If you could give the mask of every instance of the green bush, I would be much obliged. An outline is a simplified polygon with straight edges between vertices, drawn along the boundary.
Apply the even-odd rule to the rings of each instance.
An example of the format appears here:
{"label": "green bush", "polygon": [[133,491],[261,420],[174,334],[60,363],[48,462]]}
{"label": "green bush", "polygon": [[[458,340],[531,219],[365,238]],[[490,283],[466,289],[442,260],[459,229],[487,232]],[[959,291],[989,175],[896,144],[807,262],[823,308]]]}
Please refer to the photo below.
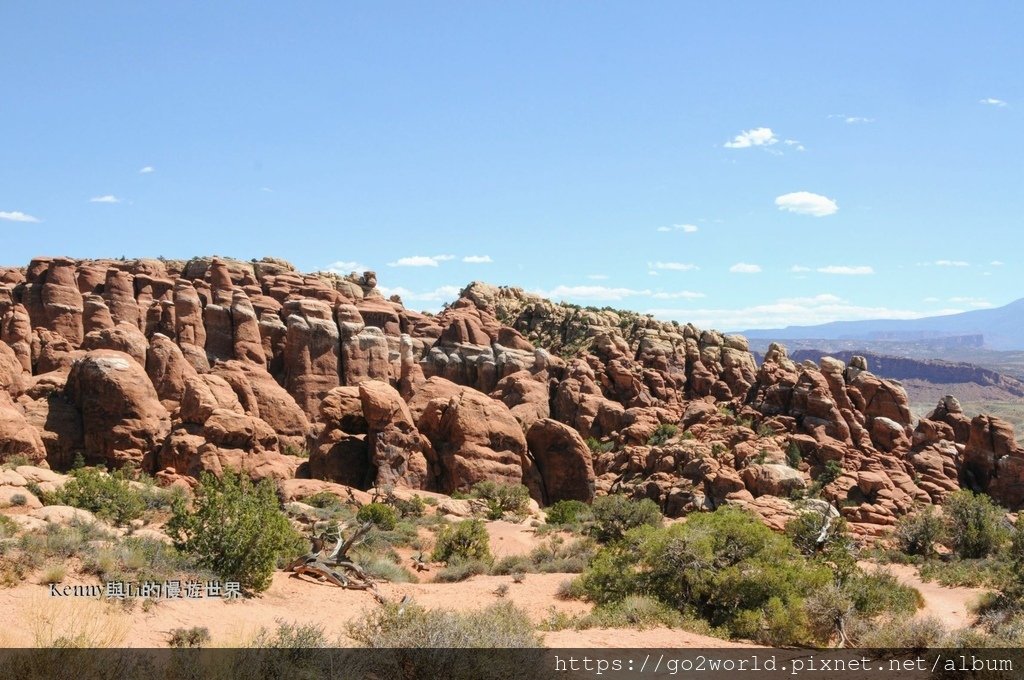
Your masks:
{"label": "green bush", "polygon": [[391,501],[391,505],[396,509],[402,518],[418,518],[423,516],[427,505],[423,498],[418,495],[414,495],[408,499],[395,498]]}
{"label": "green bush", "polygon": [[739,509],[724,507],[713,513],[692,515],[686,523],[657,529],[645,526],[628,532],[624,539],[601,550],[580,578],[581,590],[599,605],[623,600],[628,595],[647,594],[687,616],[703,619],[712,627],[726,629],[731,635],[769,644],[807,644],[816,640],[803,603],[806,598],[833,581],[831,570],[823,564],[804,558],[786,537],[774,533],[755,517]]}
{"label": "green bush", "polygon": [[434,581],[442,583],[451,583],[463,581],[473,576],[486,574],[489,570],[488,563],[478,559],[462,560],[464,559],[454,559],[449,562],[447,566],[435,574]]}
{"label": "green bush", "polygon": [[981,558],[986,557],[998,550],[1010,536],[1004,525],[1004,512],[985,494],[975,494],[969,490],[963,489],[952,494],[946,499],[943,508],[946,525],[946,531],[954,551],[962,558]]}
{"label": "green bush", "polygon": [[608,452],[614,449],[615,443],[611,441],[603,442],[593,437],[586,438],[586,443],[591,452],[596,455]]}
{"label": "green bush", "polygon": [[608,543],[622,539],[628,530],[641,526],[661,526],[662,514],[657,504],[649,499],[634,501],[617,494],[596,498],[591,508],[594,523],[589,530],[600,543]]}
{"label": "green bush", "polygon": [[380,503],[370,503],[359,508],[356,517],[359,522],[369,522],[375,525],[382,530],[387,531],[393,530],[396,526],[398,521],[398,513],[394,507]]}
{"label": "green bush", "polygon": [[798,468],[803,459],[799,446],[795,442],[791,442],[786,452],[786,461],[789,466],[793,468]]}
{"label": "green bush", "polygon": [[926,558],[934,557],[936,553],[935,544],[943,540],[945,531],[942,519],[936,514],[934,506],[928,504],[923,511],[910,515],[905,515],[898,520],[894,531],[894,535],[901,551],[909,555],[919,555]]}
{"label": "green bush", "polygon": [[575,500],[561,500],[550,506],[546,511],[546,523],[552,525],[561,525],[574,524],[578,523],[590,515],[590,506],[581,501]]}
{"label": "green bush", "polygon": [[856,611],[870,618],[886,613],[896,615],[911,615],[924,604],[921,594],[914,588],[901,584],[891,572],[883,570],[870,572],[859,571],[844,584],[844,590],[851,600]]}
{"label": "green bush", "polygon": [[99,518],[122,526],[141,516],[146,509],[147,504],[142,494],[131,486],[121,470],[108,474],[101,469],[92,467],[70,470],[70,477],[61,489],[49,494],[44,494],[44,502],[49,505],[66,505],[90,511]]}
{"label": "green bush", "polygon": [[521,514],[525,513],[529,505],[530,498],[528,489],[520,484],[501,484],[490,481],[483,481],[474,485],[471,490],[472,496],[483,500],[487,503],[489,510],[488,519],[501,519],[506,513]]}
{"label": "green bush", "polygon": [[648,445],[655,446],[662,445],[677,434],[679,429],[676,425],[665,423],[663,423],[658,425],[654,432],[648,440]]}
{"label": "green bush", "polygon": [[239,582],[244,588],[259,592],[269,587],[277,561],[282,558],[290,558],[302,553],[306,545],[279,507],[273,483],[265,480],[255,485],[247,478],[226,471],[221,479],[204,472],[195,493],[192,510],[180,499],[176,504],[166,530],[178,549],[194,557],[197,564],[212,571],[223,579]]}
{"label": "green bush", "polygon": [[489,536],[483,522],[475,519],[468,519],[453,525],[442,526],[437,534],[435,546],[432,555],[433,561],[443,562],[447,564],[453,561],[462,560],[466,561],[477,560],[488,562],[492,560],[489,543]]}
{"label": "green bush", "polygon": [[326,510],[336,510],[341,508],[344,504],[338,496],[328,491],[321,491],[303,499],[304,503],[316,508]]}

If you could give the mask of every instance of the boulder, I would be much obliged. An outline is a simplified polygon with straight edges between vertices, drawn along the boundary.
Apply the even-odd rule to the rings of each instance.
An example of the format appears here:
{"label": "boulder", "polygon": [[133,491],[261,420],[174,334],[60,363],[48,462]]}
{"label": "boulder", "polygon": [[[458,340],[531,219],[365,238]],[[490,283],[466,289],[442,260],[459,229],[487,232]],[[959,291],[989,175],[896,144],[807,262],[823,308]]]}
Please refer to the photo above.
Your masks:
{"label": "boulder", "polygon": [[562,500],[577,500],[589,503],[593,498],[595,490],[595,479],[590,450],[578,432],[564,424],[548,418],[534,420],[527,433],[527,443],[543,483],[544,503],[549,504]]}

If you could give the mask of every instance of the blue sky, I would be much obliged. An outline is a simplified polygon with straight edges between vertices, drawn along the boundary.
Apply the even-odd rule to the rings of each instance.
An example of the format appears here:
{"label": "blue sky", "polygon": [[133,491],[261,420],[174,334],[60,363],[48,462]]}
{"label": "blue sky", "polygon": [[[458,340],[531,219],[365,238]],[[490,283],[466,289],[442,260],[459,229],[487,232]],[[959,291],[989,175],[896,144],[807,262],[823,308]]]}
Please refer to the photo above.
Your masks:
{"label": "blue sky", "polygon": [[25,264],[33,255],[186,257],[196,254],[285,257],[303,269],[372,267],[388,292],[400,292],[409,307],[434,309],[472,279],[519,286],[583,304],[611,305],[727,329],[879,317],[912,316],[998,305],[1023,296],[1021,217],[1024,213],[1024,93],[1022,85],[1024,10],[1020,3],[853,3],[368,3],[310,2],[255,8],[249,3],[37,3],[0,4],[0,264]]}

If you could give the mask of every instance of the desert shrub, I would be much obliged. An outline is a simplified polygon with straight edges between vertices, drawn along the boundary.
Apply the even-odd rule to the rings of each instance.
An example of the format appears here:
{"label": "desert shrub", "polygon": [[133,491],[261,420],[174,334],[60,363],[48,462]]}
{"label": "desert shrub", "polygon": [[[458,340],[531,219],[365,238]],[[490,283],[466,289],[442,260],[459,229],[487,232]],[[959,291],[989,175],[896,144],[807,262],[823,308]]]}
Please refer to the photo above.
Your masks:
{"label": "desert shrub", "polygon": [[586,518],[590,513],[590,506],[581,501],[575,500],[561,500],[550,506],[546,511],[546,523],[553,525],[564,525],[575,524]]}
{"label": "desert shrub", "polygon": [[530,497],[528,489],[520,484],[501,484],[490,481],[483,481],[474,485],[471,492],[474,497],[482,499],[487,503],[489,510],[488,519],[501,519],[505,513],[523,514],[529,506]]}
{"label": "desert shrub", "polygon": [[40,583],[45,584],[54,584],[61,583],[66,576],[67,572],[65,565],[51,565],[45,569],[40,578]]}
{"label": "desert shrub", "polygon": [[644,629],[661,626],[670,627],[682,627],[684,618],[679,612],[654,598],[643,595],[630,595],[617,602],[598,607],[575,623],[577,629],[596,628],[629,628]]}
{"label": "desert shrub", "polygon": [[596,545],[592,539],[578,540],[570,542],[559,536],[555,536],[535,548],[527,555],[514,555],[503,558],[497,562],[491,570],[492,575],[506,575],[520,573],[579,573],[584,570],[596,551]]}
{"label": "desert shrub", "polygon": [[16,522],[5,515],[0,515],[0,540],[13,537],[17,533],[18,527]]}
{"label": "desert shrub", "polygon": [[954,551],[962,558],[981,558],[986,557],[999,549],[1009,536],[1004,525],[1003,511],[985,494],[975,494],[969,490],[964,489],[951,494],[946,500],[943,507],[947,535]]}
{"label": "desert shrub", "polygon": [[122,472],[118,471],[108,474],[98,468],[90,467],[70,470],[70,478],[61,489],[44,495],[44,503],[50,505],[66,505],[87,510],[93,513],[98,517],[120,526],[140,517],[146,509],[147,504],[141,493],[130,485]]}
{"label": "desert shrub", "polygon": [[608,543],[622,539],[628,530],[641,526],[661,526],[662,515],[658,505],[649,499],[634,501],[618,494],[596,498],[591,508],[594,522],[590,529],[593,536],[601,543]]}
{"label": "desert shrub", "polygon": [[13,494],[10,498],[10,504],[16,507],[21,506],[25,506],[27,503],[27,495],[19,493],[17,494]]}
{"label": "desert shrub", "polygon": [[170,631],[168,645],[172,648],[201,648],[211,640],[211,636],[208,628],[204,627],[195,626],[190,628],[176,628]]}
{"label": "desert shrub", "polygon": [[935,544],[943,540],[945,531],[942,519],[936,514],[934,506],[928,505],[923,511],[910,515],[905,515],[898,520],[894,531],[894,535],[901,551],[909,555],[919,555],[926,558],[936,556]]}
{"label": "desert shrub", "polygon": [[296,556],[304,551],[305,543],[279,508],[274,486],[268,481],[253,484],[249,479],[226,471],[221,479],[205,473],[195,491],[195,498],[191,510],[179,499],[166,529],[180,551],[193,556],[199,566],[209,569],[225,580],[237,581],[246,589],[261,591],[268,587],[278,559]]}
{"label": "desert shrub", "polygon": [[851,639],[858,647],[880,649],[906,649],[921,650],[942,646],[942,642],[947,638],[948,632],[941,622],[934,617],[913,618],[898,617],[886,619],[880,622],[857,618],[848,629]]}
{"label": "desert shrub", "polygon": [[249,643],[249,647],[264,649],[302,649],[325,648],[331,646],[322,627],[316,624],[306,624],[290,623],[280,619],[276,619],[277,628],[272,632],[264,628],[259,631]]}
{"label": "desert shrub", "polygon": [[787,449],[786,454],[786,461],[789,466],[793,468],[799,468],[799,465],[802,463],[803,459],[799,446],[794,442],[792,442]]}
{"label": "desert shrub", "polygon": [[871,572],[859,571],[844,583],[843,589],[850,599],[856,611],[870,618],[885,613],[896,615],[911,615],[924,604],[921,594],[914,588],[901,584],[891,572],[884,570],[878,570]]}
{"label": "desert shrub", "polygon": [[823,470],[816,481],[820,482],[822,487],[826,486],[836,480],[841,476],[843,469],[840,463],[833,460],[831,460],[826,462]]}
{"label": "desert shrub", "polygon": [[775,534],[753,515],[728,506],[713,513],[694,515],[686,523],[658,529],[646,527],[631,530],[624,539],[601,550],[580,578],[580,587],[590,600],[605,605],[635,594],[646,594],[690,617],[699,618],[734,635],[770,644],[805,644],[815,639],[804,608],[804,598],[831,582],[833,576],[825,565],[805,559],[785,536]]}
{"label": "desert shrub", "polygon": [[436,582],[449,583],[460,582],[477,575],[482,575],[488,573],[490,567],[487,562],[477,559],[453,559],[442,569],[435,574],[434,581]]}
{"label": "desert shrub", "polygon": [[591,452],[596,455],[608,452],[614,449],[615,443],[611,441],[603,442],[593,437],[587,437],[586,443]]}
{"label": "desert shrub", "polygon": [[349,625],[347,634],[361,646],[373,648],[523,648],[541,646],[528,616],[509,602],[503,600],[478,611],[462,613],[436,609],[428,610],[415,604],[400,605],[391,603],[371,610],[362,618]]}
{"label": "desert shrub", "polygon": [[667,423],[662,423],[657,426],[654,432],[648,440],[648,445],[655,446],[662,445],[677,434],[680,429],[675,425]]}
{"label": "desert shrub", "polygon": [[390,531],[396,527],[398,519],[398,513],[394,507],[380,503],[370,503],[359,508],[356,517],[359,522],[369,522],[385,531]]}
{"label": "desert shrub", "polygon": [[130,536],[118,542],[91,548],[82,556],[84,572],[95,574],[103,582],[136,582],[151,581],[162,582],[186,574],[195,574],[197,570],[190,559],[162,541]]}
{"label": "desert shrub", "polygon": [[389,502],[398,512],[401,518],[408,518],[412,519],[421,517],[424,515],[427,503],[418,495],[413,495],[410,499],[404,499],[395,497]]}
{"label": "desert shrub", "polygon": [[304,503],[313,507],[324,510],[336,510],[342,508],[344,504],[340,498],[336,495],[327,491],[320,491],[303,499]]}
{"label": "desert shrub", "polygon": [[489,537],[484,522],[474,519],[468,519],[453,525],[442,526],[438,532],[434,549],[432,555],[434,561],[450,563],[453,559],[491,561]]}
{"label": "desert shrub", "polygon": [[1000,587],[1017,573],[1010,562],[998,557],[990,557],[982,559],[968,559],[934,560],[923,563],[918,570],[923,581],[934,581],[945,587]]}

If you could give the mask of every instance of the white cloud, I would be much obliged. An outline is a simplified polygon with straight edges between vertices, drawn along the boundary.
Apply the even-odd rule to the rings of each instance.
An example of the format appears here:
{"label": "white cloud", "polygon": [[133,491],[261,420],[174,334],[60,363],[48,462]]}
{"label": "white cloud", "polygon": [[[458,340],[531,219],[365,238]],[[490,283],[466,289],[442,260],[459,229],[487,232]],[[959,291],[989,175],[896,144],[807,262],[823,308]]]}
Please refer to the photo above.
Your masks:
{"label": "white cloud", "polygon": [[956,267],[961,268],[970,266],[968,262],[959,260],[947,260],[938,260],[933,263],[937,266],[948,267]]}
{"label": "white cloud", "polygon": [[609,279],[609,276],[605,274],[592,274],[587,276],[588,279],[593,280],[605,280]]}
{"label": "white cloud", "polygon": [[979,103],[999,107],[1004,107],[1008,106],[1008,102],[995,98],[990,97],[979,100]]}
{"label": "white cloud", "polygon": [[268,193],[274,193],[273,189],[269,187],[262,187],[261,186],[260,191]]}
{"label": "white cloud", "polygon": [[393,262],[389,262],[387,266],[396,267],[422,267],[426,266],[433,267],[438,267],[441,262],[454,259],[453,255],[438,255],[434,256],[415,256],[403,257]]}
{"label": "white cloud", "polygon": [[871,275],[875,273],[873,267],[869,266],[849,266],[831,265],[829,266],[819,267],[816,271],[820,273],[834,275]]}
{"label": "white cloud", "polygon": [[642,297],[651,295],[651,291],[647,289],[640,290],[620,287],[611,287],[594,285],[588,286],[569,286],[561,285],[549,291],[533,291],[542,296],[553,300],[570,299],[620,300],[630,297]]}
{"label": "white cloud", "polygon": [[493,262],[492,258],[488,255],[470,255],[462,258],[462,262],[467,263],[476,263],[480,264],[485,263],[491,263]]}
{"label": "white cloud", "polygon": [[109,195],[103,195],[90,198],[88,202],[95,203],[114,204],[121,203],[123,200],[113,195],[107,194]]}
{"label": "white cloud", "polygon": [[797,140],[791,139],[785,139],[784,142],[787,145],[793,147],[798,151],[805,151],[805,147],[802,143]]}
{"label": "white cloud", "polygon": [[706,297],[705,293],[693,292],[695,291],[682,290],[684,291],[670,292],[658,292],[653,294],[652,297],[656,299],[697,299]]}
{"label": "white cloud", "polygon": [[806,273],[812,271],[812,269],[808,267],[799,265],[794,265],[790,268],[790,272],[795,273]]}
{"label": "white cloud", "polygon": [[688,263],[668,262],[656,261],[658,262],[649,262],[647,267],[651,270],[691,271],[700,270],[697,265]]}
{"label": "white cloud", "polygon": [[415,301],[426,302],[446,302],[458,298],[461,289],[457,286],[451,285],[446,285],[427,291],[414,291],[400,286],[392,288],[381,286],[377,287],[386,298],[392,295],[398,295],[402,298],[403,302]]}
{"label": "white cloud", "polygon": [[937,303],[941,301],[938,297],[931,296],[926,298],[923,301],[927,303]]}
{"label": "white cloud", "polygon": [[0,211],[0,220],[27,223],[37,223],[41,221],[39,218],[19,211]]}
{"label": "white cloud", "polygon": [[819,217],[831,215],[838,211],[838,206],[834,200],[821,195],[805,191],[798,191],[778,196],[775,200],[775,204],[782,210],[794,213]]}
{"label": "white cloud", "polygon": [[139,170],[139,174],[149,174],[155,172],[155,168],[152,166],[147,166],[149,165],[145,166]]}
{"label": "white cloud", "polygon": [[991,262],[990,263],[991,266],[1004,266],[1004,262],[997,260],[995,260]]}
{"label": "white cloud", "polygon": [[754,264],[742,263],[738,263],[731,266],[729,270],[732,273],[742,273],[747,274],[760,273],[762,270],[761,266]]}
{"label": "white cloud", "polygon": [[670,226],[662,226],[657,228],[657,232],[664,232],[681,231],[685,233],[695,233],[700,230],[698,226],[691,224],[674,224]]}
{"label": "white cloud", "polygon": [[838,119],[842,119],[845,124],[866,124],[875,122],[875,119],[866,117],[843,114],[830,114],[827,118]]}
{"label": "white cloud", "polygon": [[936,314],[934,310],[928,312],[858,305],[831,294],[822,294],[808,297],[783,298],[770,303],[735,309],[650,309],[646,311],[662,319],[673,319],[683,322],[691,322],[699,327],[729,330],[740,330],[754,328],[773,328],[794,325],[813,325],[842,320],[919,318]]}
{"label": "white cloud", "polygon": [[362,272],[368,270],[368,267],[357,261],[337,261],[330,264],[321,271],[344,276],[353,272]]}
{"label": "white cloud", "polygon": [[755,146],[769,146],[775,144],[779,141],[774,132],[769,127],[761,127],[744,131],[735,136],[733,140],[724,144],[725,148],[731,148],[735,149],[744,148],[749,148]]}

